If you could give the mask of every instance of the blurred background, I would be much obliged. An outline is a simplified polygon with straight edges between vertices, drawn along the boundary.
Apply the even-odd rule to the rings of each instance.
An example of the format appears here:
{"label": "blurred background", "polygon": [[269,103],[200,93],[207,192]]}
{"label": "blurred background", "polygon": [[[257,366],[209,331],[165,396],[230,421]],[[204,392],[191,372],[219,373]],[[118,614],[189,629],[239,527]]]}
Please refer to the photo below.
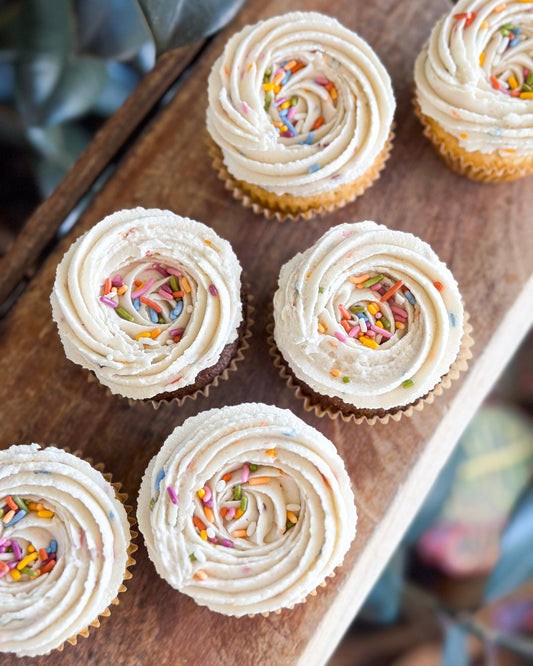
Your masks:
{"label": "blurred background", "polygon": [[[531,424],[533,401],[533,339],[531,332],[490,396],[470,424],[428,498],[333,658],[330,666],[437,666],[490,665],[513,666],[533,664],[533,432]],[[98,127],[124,102],[160,53],[210,35],[231,19],[246,0],[197,0],[189,3],[171,0],[2,0],[0,8],[0,256],[6,253],[20,228],[42,200],[49,195],[88,144]],[[88,202],[86,198],[59,231],[65,233]]]}

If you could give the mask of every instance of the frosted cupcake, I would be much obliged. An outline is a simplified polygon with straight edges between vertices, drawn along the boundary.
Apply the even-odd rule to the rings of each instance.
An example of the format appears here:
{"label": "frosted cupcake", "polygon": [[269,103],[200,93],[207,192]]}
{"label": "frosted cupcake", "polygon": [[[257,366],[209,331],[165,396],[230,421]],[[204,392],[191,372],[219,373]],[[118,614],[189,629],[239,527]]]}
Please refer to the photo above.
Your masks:
{"label": "frosted cupcake", "polygon": [[312,12],[293,12],[246,27],[229,40],[221,57],[215,62],[209,78],[209,104],[207,112],[207,129],[218,149],[216,164],[228,188],[248,206],[269,216],[276,214],[278,218],[304,216],[328,212],[345,204],[359,195],[376,179],[388,156],[395,103],[389,76],[372,48],[363,40],[331,17]]}
{"label": "frosted cupcake", "polygon": [[489,182],[501,182],[515,179],[533,173],[533,3],[520,0],[505,3],[498,0],[460,0],[434,27],[428,43],[418,57],[415,66],[416,106],[426,134],[440,155],[452,169],[472,179]]}
{"label": "frosted cupcake", "polygon": [[149,463],[141,485],[138,501],[138,521],[150,556],[159,574],[173,587],[190,596],[198,603],[223,614],[237,616],[278,611],[303,601],[341,564],[355,534],[356,512],[348,475],[334,445],[321,434],[288,411],[262,404],[243,404],[211,410],[188,419],[168,437],[159,453]]}
{"label": "frosted cupcake", "polygon": [[89,626],[99,627],[98,615],[109,615],[108,605],[118,602],[115,596],[124,589],[123,579],[131,577],[126,567],[134,563],[127,552],[132,551],[128,518],[120,497],[103,475],[86,462],[62,450],[52,447],[41,450],[37,444],[12,446],[0,452],[0,604],[2,610],[0,622],[0,652],[14,652],[19,656],[38,656],[62,647],[65,640],[75,644],[78,633],[87,636]]}
{"label": "frosted cupcake", "polygon": [[241,267],[229,243],[204,224],[165,211],[137,209],[117,212],[105,218],[75,242],[67,252],[58,267],[51,299],[53,314],[67,357],[93,372],[101,383],[117,394],[134,399],[182,398],[208,386],[229,368],[239,349],[246,325],[241,294]]}
{"label": "frosted cupcake", "polygon": [[274,300],[274,354],[284,377],[288,377],[311,408],[316,408],[317,413],[353,417],[387,417],[412,405],[432,391],[458,358],[464,333],[464,311],[457,284],[450,271],[427,244],[411,234],[391,230],[370,221],[340,225],[330,229],[310,248],[294,257],[282,267]]}

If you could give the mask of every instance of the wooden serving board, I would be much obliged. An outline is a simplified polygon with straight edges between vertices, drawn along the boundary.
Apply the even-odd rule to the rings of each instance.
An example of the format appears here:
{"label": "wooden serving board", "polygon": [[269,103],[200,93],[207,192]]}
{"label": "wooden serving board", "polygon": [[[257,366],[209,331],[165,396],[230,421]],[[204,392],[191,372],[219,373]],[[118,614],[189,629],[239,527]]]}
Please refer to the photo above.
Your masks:
{"label": "wooden serving board", "polygon": [[[140,539],[132,580],[107,619],[74,647],[67,645],[63,653],[32,660],[3,655],[0,664],[258,664],[262,665],[323,664],[329,657],[404,533],[461,433],[530,326],[533,312],[532,178],[494,187],[475,183],[451,173],[435,155],[416,120],[411,106],[413,61],[437,18],[450,7],[445,0],[423,2],[331,0],[293,1],[289,6],[280,0],[250,0],[234,22],[201,50],[199,45],[166,55],[122,110],[111,119],[53,196],[34,214],[9,255],[0,262],[4,285],[11,289],[21,276],[34,272],[27,287],[0,324],[1,429],[0,446],[34,441],[78,449],[113,473],[134,504],[144,468],[173,428],[201,410],[253,400],[289,408],[332,440],[344,458],[353,483],[359,514],[358,534],[338,575],[305,604],[268,618],[228,618],[200,607],[158,578]],[[469,372],[431,405],[398,423],[359,425],[309,415],[279,377],[268,353],[265,331],[269,301],[281,264],[311,244],[333,224],[372,219],[396,229],[413,232],[429,243],[457,277],[473,325],[476,342]],[[353,204],[320,220],[280,223],[259,217],[232,200],[210,166],[205,140],[206,79],[228,36],[242,26],[290,10],[315,9],[335,16],[371,43],[391,74],[397,100],[396,137],[392,154],[379,181]],[[49,301],[56,265],[73,239],[112,211],[137,206],[166,208],[205,222],[232,243],[250,283],[256,306],[252,343],[239,370],[205,396],[178,406],[165,404],[156,412],[149,403],[129,406],[127,401],[109,396],[99,384],[87,382],[85,371],[66,360],[51,315]],[[191,60],[190,69],[169,103],[154,114],[148,126],[129,143],[115,171],[73,230],[44,260],[34,264],[61,220],[167,88]]]}

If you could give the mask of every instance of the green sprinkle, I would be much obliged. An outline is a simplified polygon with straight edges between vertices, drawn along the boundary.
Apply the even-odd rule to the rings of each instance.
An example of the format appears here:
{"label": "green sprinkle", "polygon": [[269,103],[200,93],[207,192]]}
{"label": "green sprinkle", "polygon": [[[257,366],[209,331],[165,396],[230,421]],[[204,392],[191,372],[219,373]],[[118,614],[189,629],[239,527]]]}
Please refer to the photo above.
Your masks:
{"label": "green sprinkle", "polygon": [[173,275],[171,275],[169,281],[172,291],[179,291],[179,286],[176,277]]}
{"label": "green sprinkle", "polygon": [[370,287],[376,284],[382,280],[384,279],[384,275],[379,275],[374,277],[370,278],[362,283],[362,288]]}
{"label": "green sprinkle", "polygon": [[414,381],[411,379],[404,381],[401,386],[404,388],[408,388],[414,385]]}
{"label": "green sprinkle", "polygon": [[272,73],[272,69],[271,68],[267,68],[265,71],[264,76],[264,82],[268,82],[270,78]]}
{"label": "green sprinkle", "polygon": [[254,472],[257,471],[258,467],[256,464],[249,464],[249,469]]}
{"label": "green sprinkle", "polygon": [[195,553],[191,553],[189,556],[190,560],[192,561],[196,561],[197,559],[194,554]]}
{"label": "green sprinkle", "polygon": [[242,496],[242,488],[241,484],[237,484],[234,488],[234,500],[240,500]]}
{"label": "green sprinkle", "polygon": [[149,506],[150,511],[153,511],[154,506],[156,501],[155,498],[151,498]]}
{"label": "green sprinkle", "polygon": [[25,511],[29,511],[27,504],[17,495],[13,495],[12,497],[14,502],[18,505],[17,506]]}
{"label": "green sprinkle", "polygon": [[528,75],[526,80],[526,84],[529,86],[532,86],[533,84],[533,70],[531,70]]}
{"label": "green sprinkle", "polygon": [[324,288],[320,286],[318,290],[319,290],[319,293],[324,293]]}
{"label": "green sprinkle", "polygon": [[344,376],[342,381],[345,383],[349,383],[350,382],[350,378],[346,376]]}
{"label": "green sprinkle", "polygon": [[531,92],[533,91],[533,87],[532,86],[527,84],[528,83],[525,83],[522,85],[521,92]]}
{"label": "green sprinkle", "polygon": [[287,520],[286,523],[286,528],[287,530],[294,527],[295,525],[295,523],[293,523],[289,520]]}
{"label": "green sprinkle", "polygon": [[25,574],[28,575],[33,578],[33,577],[37,576],[37,571],[34,570],[28,567],[25,567],[20,570],[20,572]]}
{"label": "green sprinkle", "polygon": [[248,504],[248,498],[244,496],[241,498],[240,507],[240,508],[243,512],[246,511]]}
{"label": "green sprinkle", "polygon": [[289,99],[291,107],[292,106],[295,106],[298,102],[298,97],[296,96],[294,96]]}
{"label": "green sprinkle", "polygon": [[123,307],[119,306],[115,308],[115,310],[120,317],[124,319],[132,322],[134,321],[134,317],[129,313],[128,313]]}
{"label": "green sprinkle", "polygon": [[392,330],[391,329],[391,325],[390,322],[388,318],[384,316],[382,316],[380,320],[383,324],[384,328],[388,331]]}
{"label": "green sprinkle", "polygon": [[265,95],[264,111],[268,111],[271,104],[272,98],[272,96],[270,92],[268,92]]}
{"label": "green sprinkle", "polygon": [[364,312],[365,312],[366,308],[365,306],[350,306],[348,310],[354,314],[360,314]]}
{"label": "green sprinkle", "polygon": [[158,323],[160,324],[164,324],[166,323],[164,318],[163,318],[161,314],[159,314],[158,317]]}

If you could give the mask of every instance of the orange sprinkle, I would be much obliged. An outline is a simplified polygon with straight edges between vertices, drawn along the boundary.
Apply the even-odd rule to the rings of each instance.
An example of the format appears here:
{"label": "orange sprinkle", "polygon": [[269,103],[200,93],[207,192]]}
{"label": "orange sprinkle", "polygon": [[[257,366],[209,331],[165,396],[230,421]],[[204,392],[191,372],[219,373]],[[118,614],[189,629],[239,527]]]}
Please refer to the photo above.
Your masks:
{"label": "orange sprinkle", "polygon": [[468,134],[463,132],[464,133],[460,133],[460,137],[464,139],[466,139],[468,136]]}
{"label": "orange sprinkle", "polygon": [[15,515],[15,511],[13,510],[11,510],[3,516],[2,520],[4,524],[7,524],[14,516]]}
{"label": "orange sprinkle", "polygon": [[340,321],[341,324],[345,330],[345,331],[349,333],[349,332],[351,329],[351,328],[347,320],[344,319]]}
{"label": "orange sprinkle", "polygon": [[279,85],[284,78],[285,76],[285,74],[281,72],[280,73],[276,75],[272,81],[272,83],[275,87]]}
{"label": "orange sprinkle", "polygon": [[304,67],[305,66],[302,62],[298,63],[290,69],[294,73],[298,71]]}
{"label": "orange sprinkle", "polygon": [[333,368],[330,372],[331,375],[335,377],[340,377],[342,373],[341,372],[339,369],[335,368]]}
{"label": "orange sprinkle", "polygon": [[251,72],[250,71],[253,65],[253,63],[250,63],[247,69],[247,72]]}
{"label": "orange sprinkle", "polygon": [[193,522],[196,527],[201,531],[201,530],[205,530],[206,528],[204,524],[197,516],[193,516]]}
{"label": "orange sprinkle", "polygon": [[309,279],[311,275],[311,272],[309,272],[306,274],[306,278]]}
{"label": "orange sprinkle", "polygon": [[501,13],[507,6],[508,5],[504,2],[502,2],[494,8],[493,12],[496,13]]}
{"label": "orange sprinkle", "polygon": [[366,280],[370,278],[368,274],[363,274],[365,275],[355,276],[350,276],[349,281],[356,285],[366,281]]}
{"label": "orange sprinkle", "polygon": [[145,283],[143,283],[139,280],[135,280],[134,283],[136,287],[140,287],[140,286]]}
{"label": "orange sprinkle", "polygon": [[520,94],[520,98],[523,99],[533,99],[533,92],[521,92]]}
{"label": "orange sprinkle", "polygon": [[176,291],[171,293],[174,298],[181,298],[184,296],[184,292],[182,291]]}
{"label": "orange sprinkle", "polygon": [[177,335],[173,337],[173,342],[175,343],[179,343],[181,340],[181,336]]}
{"label": "orange sprinkle", "polygon": [[482,67],[484,63],[485,59],[485,52],[482,52],[479,57],[479,66]]}
{"label": "orange sprinkle", "polygon": [[162,313],[162,307],[157,304],[151,300],[141,295],[140,300],[140,301],[150,307],[158,313]]}
{"label": "orange sprinkle", "polygon": [[209,240],[204,240],[204,243],[210,246],[212,245],[212,242]]}
{"label": "orange sprinkle", "polygon": [[321,127],[325,120],[321,115],[319,118],[317,118],[313,125],[312,129],[315,130],[316,130]]}
{"label": "orange sprinkle", "polygon": [[122,295],[127,292],[128,287],[125,284],[123,285],[117,289],[117,293],[118,295]]}
{"label": "orange sprinkle", "polygon": [[44,561],[48,559],[48,554],[45,548],[40,548],[38,552],[40,557],[42,561]]}
{"label": "orange sprinkle", "polygon": [[456,111],[452,109],[451,112],[451,113],[455,118],[459,119],[460,117],[460,116]]}
{"label": "orange sprinkle", "polygon": [[351,319],[351,315],[344,306],[345,305],[339,304],[339,310],[343,318],[349,320]]}
{"label": "orange sprinkle", "polygon": [[43,505],[39,503],[31,502],[30,502],[28,506],[31,511],[38,511],[43,509]]}
{"label": "orange sprinkle", "polygon": [[16,512],[18,508],[16,504],[11,496],[8,496],[4,499],[6,499],[6,502],[10,508],[11,509]]}
{"label": "orange sprinkle", "polygon": [[203,570],[199,570],[195,572],[194,576],[197,580],[204,581],[208,579],[208,574]]}
{"label": "orange sprinkle", "polygon": [[513,149],[502,149],[502,152],[510,153],[514,153],[517,152]]}
{"label": "orange sprinkle", "polygon": [[287,512],[287,517],[290,522],[294,524],[296,524],[298,520],[298,519],[294,513],[290,511]]}
{"label": "orange sprinkle", "polygon": [[161,333],[161,329],[160,328],[156,328],[152,330],[150,336],[152,339],[156,339]]}
{"label": "orange sprinkle", "polygon": [[337,99],[337,92],[335,87],[332,87],[331,92],[330,90],[330,95],[333,101]]}
{"label": "orange sprinkle", "polygon": [[244,511],[240,508],[236,511],[234,519],[237,520],[244,515]]}
{"label": "orange sprinkle", "polygon": [[318,324],[318,332],[322,334],[324,334],[326,331],[327,330],[325,326],[320,322]]}
{"label": "orange sprinkle", "polygon": [[395,324],[396,328],[402,330],[406,327],[405,326],[402,322],[396,321]]}
{"label": "orange sprinkle", "polygon": [[327,343],[333,348],[337,348],[337,344],[330,341]]}
{"label": "orange sprinkle", "polygon": [[442,283],[436,281],[433,283],[436,289],[440,292],[442,292],[444,287],[443,287]]}
{"label": "orange sprinkle", "polygon": [[403,284],[403,280],[399,280],[396,284],[391,287],[380,299],[381,303],[386,301],[393,295],[394,295]]}
{"label": "orange sprinkle", "polygon": [[295,60],[292,60],[284,66],[284,68],[286,71],[291,70],[297,64]]}
{"label": "orange sprinkle", "polygon": [[220,514],[223,518],[226,517],[226,516],[228,512],[228,508],[226,507],[222,507],[220,510]]}
{"label": "orange sprinkle", "polygon": [[104,295],[106,295],[110,293],[111,291],[112,285],[110,277],[106,278],[104,288]]}
{"label": "orange sprinkle", "polygon": [[380,328],[384,328],[384,326],[380,320],[378,320],[375,322],[375,326],[379,327]]}
{"label": "orange sprinkle", "polygon": [[240,530],[235,530],[231,533],[234,538],[245,538],[247,535],[246,529],[238,529]]}
{"label": "orange sprinkle", "polygon": [[254,477],[249,479],[247,483],[252,486],[259,485],[264,485],[270,483],[270,477]]}
{"label": "orange sprinkle", "polygon": [[275,448],[266,450],[266,454],[271,457],[274,458],[277,456],[277,452]]}
{"label": "orange sprinkle", "polygon": [[484,30],[488,28],[489,26],[489,22],[486,20],[484,20],[480,25],[480,30]]}
{"label": "orange sprinkle", "polygon": [[212,509],[208,506],[204,506],[204,514],[209,523],[213,523],[214,521],[214,514]]}
{"label": "orange sprinkle", "polygon": [[227,473],[222,476],[222,480],[223,480],[227,483],[231,480],[232,476],[230,473]]}
{"label": "orange sprinkle", "polygon": [[188,281],[186,277],[182,277],[181,280],[181,284],[182,288],[186,293],[190,293],[191,292],[191,288]]}

